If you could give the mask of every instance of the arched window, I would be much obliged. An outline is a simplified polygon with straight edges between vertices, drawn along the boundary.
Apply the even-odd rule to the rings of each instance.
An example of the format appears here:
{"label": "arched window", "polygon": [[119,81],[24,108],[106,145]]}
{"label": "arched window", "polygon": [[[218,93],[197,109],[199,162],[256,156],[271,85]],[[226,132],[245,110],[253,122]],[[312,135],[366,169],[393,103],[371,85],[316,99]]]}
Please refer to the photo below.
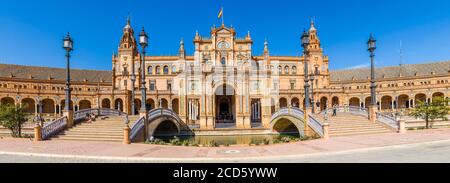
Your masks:
{"label": "arched window", "polygon": [[176,73],[177,71],[176,66],[172,66],[172,73]]}
{"label": "arched window", "polygon": [[164,66],[163,69],[163,73],[164,75],[168,75],[169,73],[169,67],[168,66]]}
{"label": "arched window", "polygon": [[286,66],[285,69],[285,71],[284,71],[286,75],[289,75],[289,66]]}
{"label": "arched window", "polygon": [[154,67],[150,66],[148,68],[148,73],[149,75],[153,75],[153,68]]}
{"label": "arched window", "polygon": [[282,74],[282,66],[279,66],[278,69],[279,76],[280,75]]}
{"label": "arched window", "polygon": [[156,75],[160,75],[161,74],[160,70],[161,72],[160,67],[161,66],[157,66],[156,65],[155,70]]}
{"label": "arched window", "polygon": [[298,67],[294,66],[292,68],[292,74],[295,75],[297,74],[297,68]]}
{"label": "arched window", "polygon": [[221,64],[224,65],[226,65],[226,60],[224,56],[221,60]]}

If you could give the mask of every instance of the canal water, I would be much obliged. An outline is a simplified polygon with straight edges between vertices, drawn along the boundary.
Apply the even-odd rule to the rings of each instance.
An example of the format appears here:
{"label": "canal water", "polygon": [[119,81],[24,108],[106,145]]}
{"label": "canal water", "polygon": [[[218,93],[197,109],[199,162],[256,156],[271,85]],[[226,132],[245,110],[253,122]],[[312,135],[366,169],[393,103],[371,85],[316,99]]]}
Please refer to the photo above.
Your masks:
{"label": "canal water", "polygon": [[[177,137],[182,143],[195,144],[201,146],[210,146],[213,144],[218,146],[239,145],[258,145],[284,143],[287,141],[291,141],[300,140],[300,135],[235,135],[233,136],[187,136]],[[156,137],[156,139],[162,140],[167,143],[170,144],[175,137],[170,138],[164,137]]]}

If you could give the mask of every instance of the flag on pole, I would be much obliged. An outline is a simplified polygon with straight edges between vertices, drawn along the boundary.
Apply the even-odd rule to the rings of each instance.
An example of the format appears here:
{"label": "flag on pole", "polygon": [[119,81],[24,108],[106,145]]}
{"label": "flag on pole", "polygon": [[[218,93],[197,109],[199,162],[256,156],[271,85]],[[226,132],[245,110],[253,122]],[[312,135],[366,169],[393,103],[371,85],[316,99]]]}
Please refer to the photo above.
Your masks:
{"label": "flag on pole", "polygon": [[222,7],[218,15],[218,17],[219,19],[223,17],[223,7]]}

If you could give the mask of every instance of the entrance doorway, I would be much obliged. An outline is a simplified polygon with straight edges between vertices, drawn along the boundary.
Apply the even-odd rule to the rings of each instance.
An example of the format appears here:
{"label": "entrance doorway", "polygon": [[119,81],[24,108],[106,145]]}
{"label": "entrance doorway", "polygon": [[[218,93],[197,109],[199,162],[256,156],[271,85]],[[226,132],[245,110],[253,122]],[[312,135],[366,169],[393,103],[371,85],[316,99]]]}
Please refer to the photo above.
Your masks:
{"label": "entrance doorway", "polygon": [[216,109],[215,107],[216,128],[231,128],[236,126],[236,116],[235,99],[235,95],[234,88],[228,85],[224,85],[220,87],[219,86],[216,90],[215,97]]}

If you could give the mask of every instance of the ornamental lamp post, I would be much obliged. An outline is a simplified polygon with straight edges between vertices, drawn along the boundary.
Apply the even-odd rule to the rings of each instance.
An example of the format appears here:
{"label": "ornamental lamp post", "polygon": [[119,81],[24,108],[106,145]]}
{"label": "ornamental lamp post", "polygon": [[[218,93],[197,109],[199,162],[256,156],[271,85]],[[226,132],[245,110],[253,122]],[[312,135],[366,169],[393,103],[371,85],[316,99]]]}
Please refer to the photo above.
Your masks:
{"label": "ornamental lamp post", "polygon": [[371,77],[370,81],[371,83],[370,87],[371,91],[371,101],[370,106],[369,117],[371,120],[371,121],[375,122],[376,118],[375,111],[377,109],[376,92],[375,74],[374,57],[375,56],[374,52],[376,49],[376,41],[372,34],[371,34],[369,39],[367,43],[368,49],[369,53],[370,51],[371,67]]}
{"label": "ornamental lamp post", "polygon": [[73,126],[73,111],[70,107],[71,95],[71,85],[70,80],[71,82],[70,75],[70,59],[71,55],[70,54],[72,50],[73,52],[73,43],[74,43],[70,35],[70,33],[67,33],[63,40],[63,47],[66,51],[66,62],[67,66],[66,71],[66,80],[65,97],[65,101],[64,116],[66,116],[68,121],[67,120],[67,125],[69,128]]}
{"label": "ornamental lamp post", "polygon": [[305,77],[304,82],[305,82],[304,86],[305,96],[305,109],[311,108],[310,107],[309,88],[310,87],[309,83],[308,72],[309,74],[308,67],[308,63],[307,59],[309,54],[308,50],[309,42],[310,42],[309,37],[309,33],[306,31],[304,31],[302,36],[301,37],[302,46],[304,49],[304,73]]}
{"label": "ornamental lamp post", "polygon": [[301,37],[302,46],[304,50],[304,73],[305,77],[304,79],[305,85],[304,83],[305,100],[304,119],[305,123],[304,124],[304,133],[307,137],[308,136],[310,135],[309,130],[309,124],[308,126],[309,120],[309,114],[308,110],[310,109],[309,87],[309,83],[308,72],[309,74],[308,67],[308,60],[309,53],[308,49],[310,41],[309,36],[310,36],[308,32],[306,31],[304,31],[302,36]]}
{"label": "ornamental lamp post", "polygon": [[146,52],[145,50],[148,45],[148,36],[145,31],[143,27],[142,30],[139,36],[139,43],[141,47],[141,89],[141,111],[140,109],[141,116],[144,115],[146,116],[147,112],[146,105],[146,93],[147,87],[146,89],[145,72],[145,58]]}

